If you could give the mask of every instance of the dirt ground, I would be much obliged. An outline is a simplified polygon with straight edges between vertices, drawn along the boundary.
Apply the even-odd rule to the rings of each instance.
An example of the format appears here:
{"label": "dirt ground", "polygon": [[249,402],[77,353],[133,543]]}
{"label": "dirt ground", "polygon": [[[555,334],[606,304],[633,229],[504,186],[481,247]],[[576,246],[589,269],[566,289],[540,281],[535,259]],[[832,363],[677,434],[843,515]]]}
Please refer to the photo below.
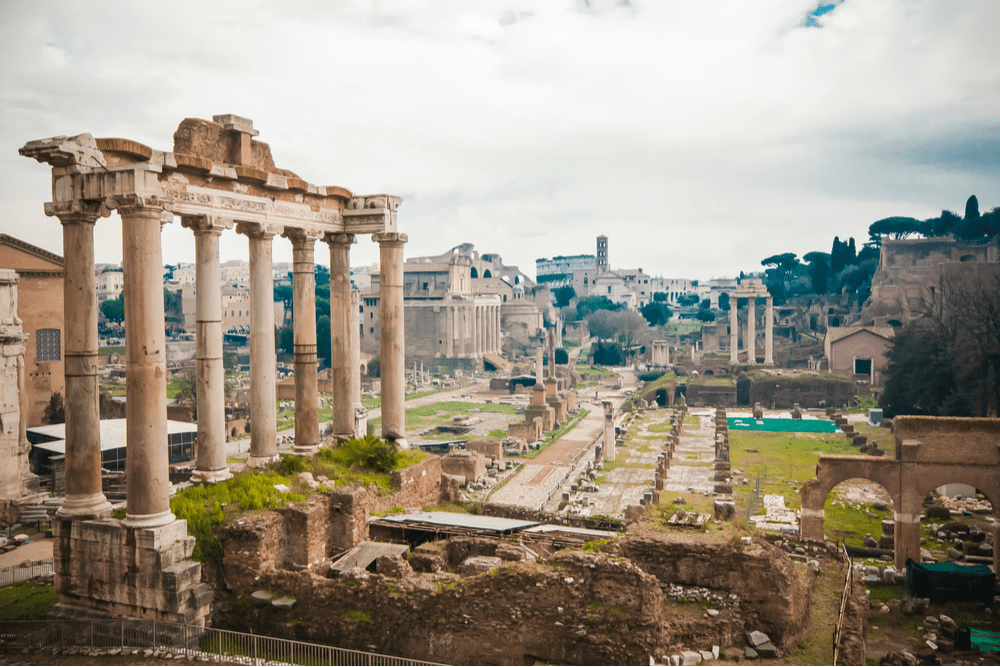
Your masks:
{"label": "dirt ground", "polygon": [[53,556],[53,538],[42,538],[40,534],[29,538],[32,544],[25,544],[7,553],[0,554],[0,569],[19,565],[23,562],[27,560],[33,561],[45,559],[51,559]]}

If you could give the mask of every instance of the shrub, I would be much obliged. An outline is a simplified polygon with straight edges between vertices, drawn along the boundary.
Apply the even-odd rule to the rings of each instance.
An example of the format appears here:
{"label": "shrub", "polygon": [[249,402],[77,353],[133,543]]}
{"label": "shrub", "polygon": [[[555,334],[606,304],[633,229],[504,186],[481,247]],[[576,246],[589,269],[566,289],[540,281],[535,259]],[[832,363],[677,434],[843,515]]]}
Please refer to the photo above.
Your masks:
{"label": "shrub", "polygon": [[309,467],[307,462],[303,456],[282,456],[280,460],[275,467],[275,471],[279,474],[286,476],[296,475],[302,472],[308,471]]}
{"label": "shrub", "polygon": [[340,441],[339,446],[335,448],[321,450],[319,455],[321,459],[350,468],[356,466],[361,467],[373,472],[388,473],[395,469],[400,459],[400,454],[393,443],[388,442],[373,434],[368,434],[361,438],[352,438]]}

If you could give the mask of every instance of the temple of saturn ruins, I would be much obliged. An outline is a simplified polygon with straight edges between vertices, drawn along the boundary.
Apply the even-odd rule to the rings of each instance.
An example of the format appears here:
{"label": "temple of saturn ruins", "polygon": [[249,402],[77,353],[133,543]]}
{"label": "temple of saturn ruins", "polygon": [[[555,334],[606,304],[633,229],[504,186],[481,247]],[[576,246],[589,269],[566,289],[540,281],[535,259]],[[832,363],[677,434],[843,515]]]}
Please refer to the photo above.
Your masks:
{"label": "temple of saturn ruins", "polygon": [[[268,144],[256,140],[252,120],[224,114],[209,121],[185,118],[175,132],[173,152],[155,150],[128,139],[61,136],[29,142],[18,152],[52,167],[52,198],[44,211],[62,224],[65,268],[65,330],[66,498],[54,523],[56,584],[60,599],[56,614],[104,613],[118,616],[204,623],[212,592],[201,582],[200,563],[189,560],[194,544],[183,521],[176,520],[169,507],[164,310],[160,229],[176,217],[196,236],[198,438],[195,476],[208,482],[227,479],[219,238],[230,228],[249,238],[251,318],[250,345],[250,466],[258,466],[277,458],[274,318],[272,280],[272,239],[279,233],[293,245],[295,405],[295,452],[308,455],[320,447],[315,316],[314,245],[320,239],[330,247],[333,402],[333,433],[339,436],[355,436],[360,408],[358,297],[350,287],[349,251],[358,234],[368,234],[379,244],[381,273],[382,436],[404,448],[403,246],[408,237],[396,230],[396,210],[402,198],[386,194],[358,196],[339,186],[316,186],[275,165]],[[111,508],[102,491],[99,425],[98,328],[94,249],[95,223],[115,209],[122,221],[126,345],[127,507],[124,521],[110,519]]]}

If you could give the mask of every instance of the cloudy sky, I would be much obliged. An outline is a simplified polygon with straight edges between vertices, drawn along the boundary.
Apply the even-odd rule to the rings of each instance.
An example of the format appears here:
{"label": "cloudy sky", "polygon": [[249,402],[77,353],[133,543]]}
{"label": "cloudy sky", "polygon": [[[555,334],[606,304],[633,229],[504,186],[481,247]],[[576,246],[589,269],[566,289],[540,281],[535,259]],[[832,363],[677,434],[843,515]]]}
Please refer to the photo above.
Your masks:
{"label": "cloudy sky", "polygon": [[[280,166],[315,184],[345,186],[357,193],[389,192],[403,196],[399,227],[409,235],[407,255],[437,254],[466,241],[533,275],[536,258],[594,252],[595,236],[608,234],[613,268],[640,267],[655,275],[708,279],[756,269],[767,254],[828,250],[833,236],[866,238],[869,223],[892,214],[928,218],[947,208],[962,213],[967,196],[977,194],[983,211],[1000,205],[1000,1],[847,0],[831,7],[813,0],[698,1],[646,0],[365,0],[334,2],[37,2],[6,0],[0,4],[0,230],[61,254],[60,225],[44,216],[41,204],[51,198],[48,167],[18,156],[17,149],[31,139],[81,133],[129,138],[168,151],[180,119],[233,113],[251,118]],[[165,263],[194,261],[194,239],[176,223],[163,231]],[[98,262],[121,261],[120,227],[116,216],[99,223]],[[246,258],[246,240],[233,233],[223,236],[223,259]],[[363,237],[352,252],[353,265],[376,261],[378,247]],[[276,238],[275,260],[290,260],[290,244]]]}

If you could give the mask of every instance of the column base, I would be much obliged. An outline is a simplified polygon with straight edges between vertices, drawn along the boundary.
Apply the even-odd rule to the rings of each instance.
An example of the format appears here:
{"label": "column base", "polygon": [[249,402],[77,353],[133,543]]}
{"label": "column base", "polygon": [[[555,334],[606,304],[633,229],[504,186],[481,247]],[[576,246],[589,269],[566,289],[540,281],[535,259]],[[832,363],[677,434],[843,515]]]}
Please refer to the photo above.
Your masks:
{"label": "column base", "polygon": [[57,511],[57,516],[65,520],[85,519],[109,517],[113,511],[111,505],[102,492],[86,496],[77,495],[67,496],[62,505]]}
{"label": "column base", "polygon": [[247,459],[247,466],[251,468],[258,468],[263,467],[272,462],[278,460],[279,456],[278,453],[270,456],[262,456],[250,455]]}
{"label": "column base", "polygon": [[774,361],[770,359],[765,358],[762,365],[774,366]]}
{"label": "column base", "polygon": [[406,450],[410,448],[408,443],[405,438],[400,438],[390,441],[394,443],[394,445],[400,450]]}
{"label": "column base", "polygon": [[216,470],[207,470],[195,469],[190,480],[194,482],[216,483],[230,479],[234,476],[228,466],[224,468]]}
{"label": "column base", "polygon": [[293,454],[303,456],[310,456],[315,455],[319,450],[322,444],[318,443],[313,445],[293,445],[292,452]]}
{"label": "column base", "polygon": [[176,518],[169,510],[158,513],[139,515],[127,513],[125,518],[122,522],[123,527],[135,529],[140,528],[155,528],[172,523]]}

